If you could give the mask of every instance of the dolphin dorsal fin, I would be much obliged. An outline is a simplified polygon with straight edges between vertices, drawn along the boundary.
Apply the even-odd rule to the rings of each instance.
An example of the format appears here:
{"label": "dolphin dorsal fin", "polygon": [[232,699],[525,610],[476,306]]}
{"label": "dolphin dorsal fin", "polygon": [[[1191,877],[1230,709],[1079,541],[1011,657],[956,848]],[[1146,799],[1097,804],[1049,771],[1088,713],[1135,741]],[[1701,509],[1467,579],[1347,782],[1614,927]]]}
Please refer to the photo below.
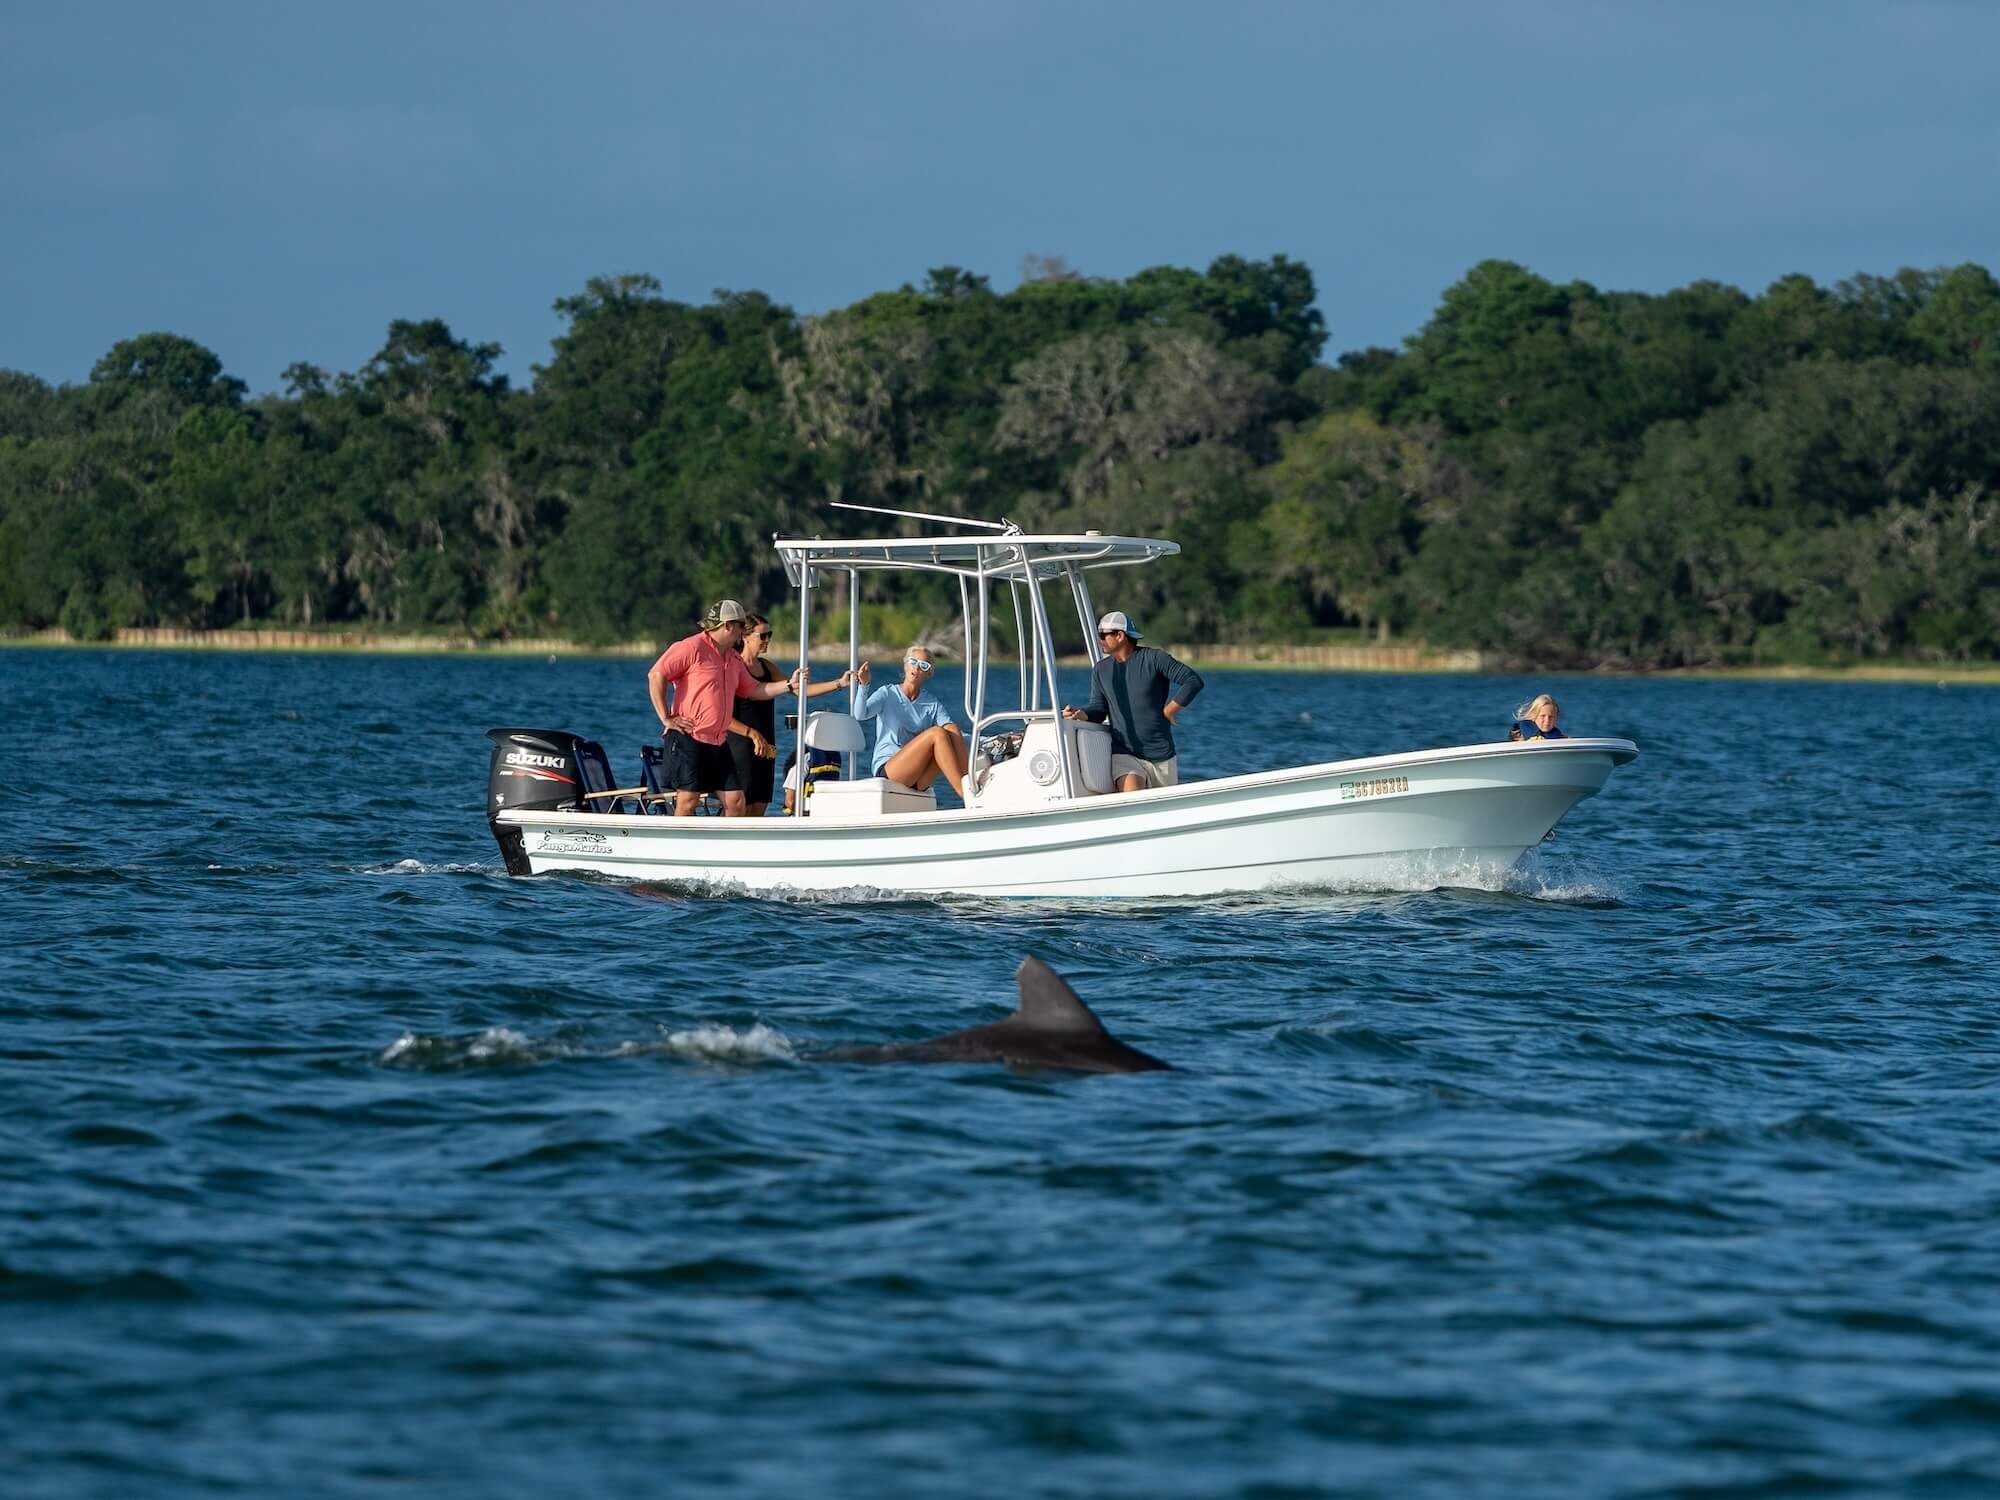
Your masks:
{"label": "dolphin dorsal fin", "polygon": [[1017,970],[1019,1002],[1012,1020],[1040,1030],[1058,1030],[1102,1035],[1106,1032],[1101,1022],[1064,979],[1039,959],[1031,955],[1024,958]]}

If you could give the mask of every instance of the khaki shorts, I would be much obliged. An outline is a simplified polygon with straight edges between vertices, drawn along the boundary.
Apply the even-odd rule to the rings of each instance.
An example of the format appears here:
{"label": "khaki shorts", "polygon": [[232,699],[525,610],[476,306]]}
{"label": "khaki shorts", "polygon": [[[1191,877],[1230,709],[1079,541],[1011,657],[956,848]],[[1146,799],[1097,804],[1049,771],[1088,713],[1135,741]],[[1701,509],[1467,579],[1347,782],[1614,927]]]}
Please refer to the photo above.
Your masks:
{"label": "khaki shorts", "polygon": [[1177,756],[1161,761],[1151,761],[1121,754],[1111,756],[1111,773],[1114,783],[1127,776],[1138,776],[1145,788],[1172,787],[1178,784]]}

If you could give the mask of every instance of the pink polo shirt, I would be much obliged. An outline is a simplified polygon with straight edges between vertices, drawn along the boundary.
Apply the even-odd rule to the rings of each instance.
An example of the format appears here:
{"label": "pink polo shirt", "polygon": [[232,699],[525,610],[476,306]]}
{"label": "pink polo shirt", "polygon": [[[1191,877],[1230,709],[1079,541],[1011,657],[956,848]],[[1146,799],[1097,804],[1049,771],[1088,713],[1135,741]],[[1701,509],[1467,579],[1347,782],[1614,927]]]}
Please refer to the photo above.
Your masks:
{"label": "pink polo shirt", "polygon": [[692,738],[715,746],[724,743],[736,696],[756,696],[763,689],[737,653],[719,649],[706,632],[698,632],[670,646],[655,663],[650,673],[659,674],[673,691],[667,706],[673,714],[693,719]]}

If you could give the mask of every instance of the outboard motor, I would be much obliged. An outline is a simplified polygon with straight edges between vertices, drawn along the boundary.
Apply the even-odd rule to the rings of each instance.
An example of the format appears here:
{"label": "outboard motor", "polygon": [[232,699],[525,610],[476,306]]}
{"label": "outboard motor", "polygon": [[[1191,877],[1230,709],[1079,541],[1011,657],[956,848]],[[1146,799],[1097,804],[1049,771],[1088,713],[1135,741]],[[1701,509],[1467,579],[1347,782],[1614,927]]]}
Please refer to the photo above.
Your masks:
{"label": "outboard motor", "polygon": [[570,812],[585,807],[583,773],[577,747],[580,737],[568,731],[520,728],[493,728],[486,733],[494,745],[489,764],[487,803],[489,822],[510,875],[532,874],[520,829],[497,824],[496,816],[503,808]]}

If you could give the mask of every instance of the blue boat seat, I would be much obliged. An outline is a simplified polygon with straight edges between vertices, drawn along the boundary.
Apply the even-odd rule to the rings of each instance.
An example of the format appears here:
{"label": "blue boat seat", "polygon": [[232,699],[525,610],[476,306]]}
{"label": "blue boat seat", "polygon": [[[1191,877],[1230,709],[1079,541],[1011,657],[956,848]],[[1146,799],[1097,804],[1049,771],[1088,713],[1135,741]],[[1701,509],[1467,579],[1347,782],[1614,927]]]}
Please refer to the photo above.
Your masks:
{"label": "blue boat seat", "polygon": [[645,743],[640,748],[641,775],[640,806],[642,813],[657,815],[672,813],[673,794],[664,787],[662,748],[659,743]]}
{"label": "blue boat seat", "polygon": [[638,787],[616,787],[607,753],[600,743],[578,739],[573,746],[583,782],[581,790],[583,805],[587,810],[603,812],[627,812],[636,810],[632,803],[643,789]]}

